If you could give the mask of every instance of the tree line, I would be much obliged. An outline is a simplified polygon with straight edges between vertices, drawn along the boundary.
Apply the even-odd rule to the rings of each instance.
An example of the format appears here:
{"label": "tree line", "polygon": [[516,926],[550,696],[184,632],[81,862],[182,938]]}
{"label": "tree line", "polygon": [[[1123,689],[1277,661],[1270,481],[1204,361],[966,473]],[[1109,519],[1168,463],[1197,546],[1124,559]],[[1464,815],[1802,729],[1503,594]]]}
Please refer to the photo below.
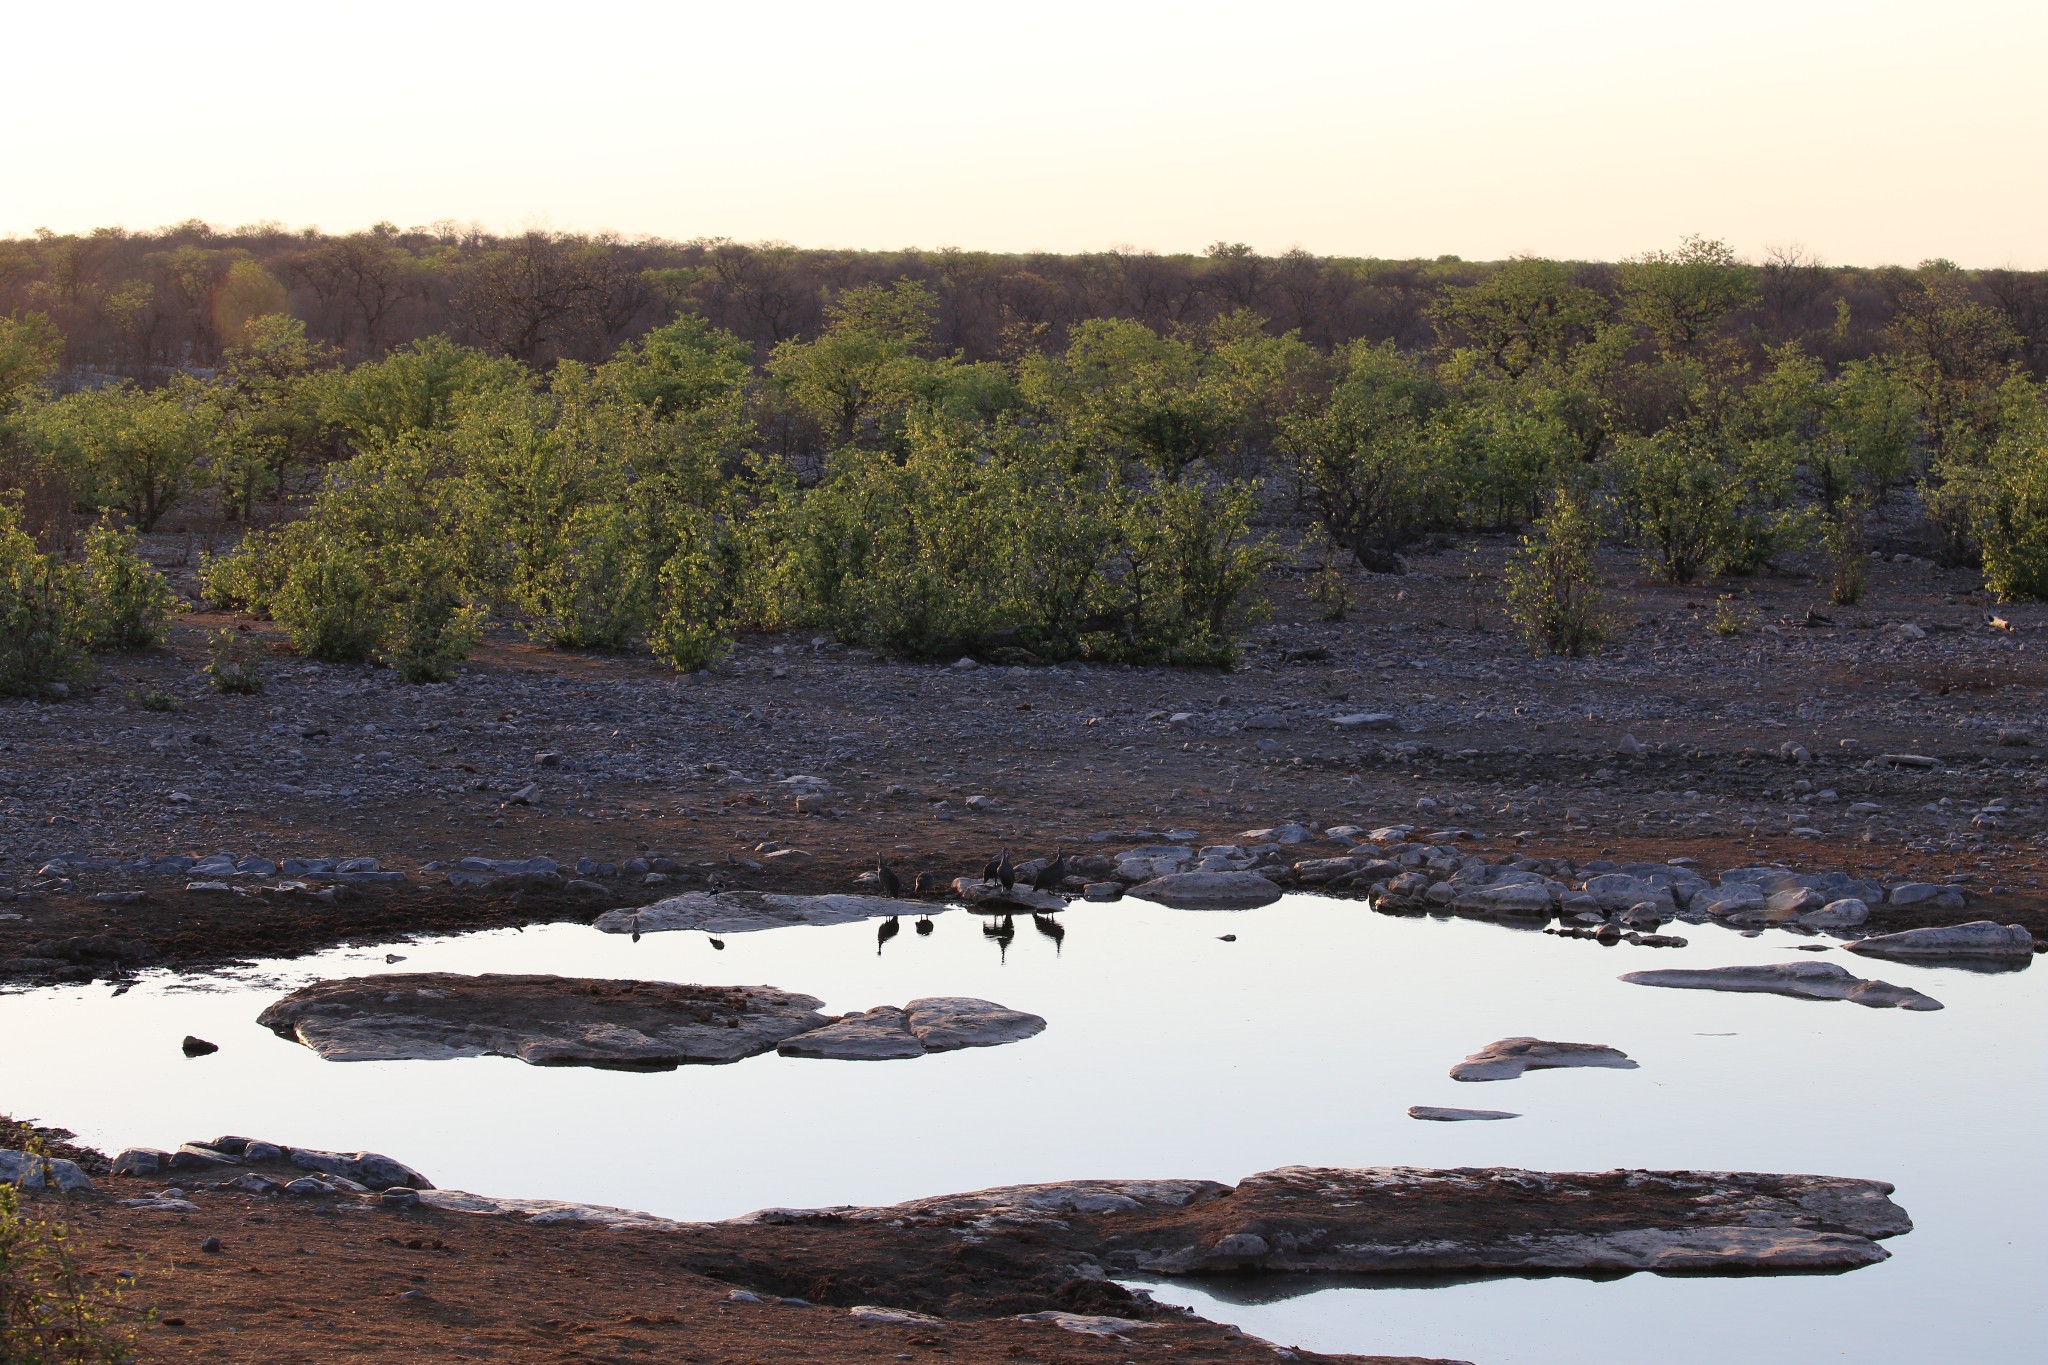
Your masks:
{"label": "tree line", "polygon": [[[331,659],[380,659],[421,681],[447,676],[494,618],[560,647],[645,648],[685,669],[712,662],[735,631],[803,626],[903,654],[1228,664],[1258,612],[1276,530],[1290,528],[1324,555],[1324,596],[1341,611],[1345,567],[1398,572],[1412,548],[1457,531],[1531,528],[1512,603],[1540,647],[1572,651],[1598,643],[1586,592],[1594,543],[1618,541],[1671,581],[1755,573],[1789,550],[1823,549],[1838,601],[1857,596],[1873,509],[1902,497],[1922,516],[1929,544],[2005,597],[2048,596],[2048,387],[2030,370],[2030,343],[1978,274],[1941,262],[1881,275],[1883,324],[1865,329],[1840,293],[1827,324],[1772,340],[1753,321],[1774,310],[1772,274],[1713,241],[1692,238],[1604,268],[1523,257],[1438,281],[1411,345],[1391,336],[1320,337],[1245,305],[1160,324],[1116,315],[1081,316],[982,351],[947,330],[951,295],[915,274],[845,285],[821,297],[816,322],[768,343],[669,301],[659,323],[602,348],[602,359],[529,359],[527,333],[431,335],[357,359],[287,309],[237,314],[210,365],[70,386],[71,338],[52,315],[24,311],[0,322],[0,424],[17,561],[62,553],[51,537],[69,511],[148,531],[175,508],[198,508],[254,528],[204,575],[213,600],[272,616],[304,652]],[[1203,278],[1252,258],[1219,251],[1202,260]]]}

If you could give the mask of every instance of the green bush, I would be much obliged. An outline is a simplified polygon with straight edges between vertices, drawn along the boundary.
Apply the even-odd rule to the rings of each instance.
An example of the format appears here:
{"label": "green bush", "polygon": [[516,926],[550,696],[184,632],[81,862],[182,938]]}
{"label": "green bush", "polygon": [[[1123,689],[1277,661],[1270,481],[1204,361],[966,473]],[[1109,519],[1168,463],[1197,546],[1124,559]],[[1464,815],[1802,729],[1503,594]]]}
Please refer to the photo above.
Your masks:
{"label": "green bush", "polygon": [[175,592],[138,552],[136,534],[101,523],[86,536],[84,564],[77,580],[79,603],[75,629],[80,644],[92,650],[140,649],[162,641],[169,620],[181,607]]}
{"label": "green bush", "polygon": [[9,1365],[122,1365],[137,1358],[133,1335],[115,1321],[121,1296],[113,1287],[96,1284],[79,1262],[71,1232],[53,1220],[39,1217],[16,1185],[0,1183],[0,1360]]}
{"label": "green bush", "polygon": [[1972,532],[1980,550],[1987,587],[2002,601],[2048,598],[2048,442],[2021,437],[2005,439],[1994,447],[1984,467],[1962,482]]}
{"label": "green bush", "polygon": [[277,588],[266,605],[295,648],[304,655],[330,662],[358,663],[370,659],[386,632],[385,603],[370,565],[375,551],[364,541],[324,535],[310,521],[296,524],[268,544],[266,553],[282,558]]}
{"label": "green bush", "polygon": [[1803,521],[1784,507],[1792,471],[1786,451],[1773,444],[1746,445],[1715,433],[1673,427],[1650,435],[1625,435],[1617,440],[1607,462],[1614,481],[1614,495],[1629,539],[1642,550],[1649,565],[1672,583],[1689,583],[1704,573],[1750,573],[1794,541]]}
{"label": "green bush", "polygon": [[32,538],[21,529],[18,499],[0,495],[0,695],[46,695],[81,676],[84,666],[74,627],[77,597],[73,571],[56,558],[42,553]]}
{"label": "green bush", "polygon": [[1577,496],[1560,492],[1536,523],[1536,535],[1522,537],[1520,550],[1507,569],[1509,611],[1535,652],[1578,657],[1598,650],[1612,627],[1599,586],[1595,557],[1599,542],[1598,528],[1588,506]]}

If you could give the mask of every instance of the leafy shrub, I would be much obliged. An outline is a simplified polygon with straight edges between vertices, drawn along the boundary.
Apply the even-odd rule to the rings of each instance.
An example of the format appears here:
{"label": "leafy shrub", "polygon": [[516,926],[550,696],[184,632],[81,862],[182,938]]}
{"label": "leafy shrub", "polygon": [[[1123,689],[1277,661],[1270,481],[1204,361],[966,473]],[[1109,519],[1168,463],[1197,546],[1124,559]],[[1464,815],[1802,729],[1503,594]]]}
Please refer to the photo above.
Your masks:
{"label": "leafy shrub", "polygon": [[1615,479],[1614,493],[1627,533],[1660,575],[1675,583],[1689,583],[1704,573],[1752,573],[1795,537],[1800,520],[1783,509],[1792,470],[1783,450],[1769,445],[1746,446],[1719,434],[1672,427],[1647,436],[1627,435],[1617,440],[1608,462]]}
{"label": "leafy shrub", "polygon": [[118,530],[102,522],[86,536],[83,568],[77,579],[79,606],[75,628],[79,643],[92,650],[139,649],[162,641],[169,618],[181,608],[175,592],[137,551],[137,538],[132,531]]}
{"label": "leafy shrub", "polygon": [[1597,651],[1608,635],[1612,625],[1604,607],[1595,560],[1599,539],[1597,525],[1585,502],[1569,493],[1559,493],[1536,523],[1537,534],[1523,537],[1520,550],[1507,569],[1509,611],[1536,652],[1576,657]]}
{"label": "leafy shrub", "polygon": [[449,682],[455,675],[457,665],[469,656],[482,633],[484,610],[468,601],[461,585],[454,553],[442,542],[414,542],[388,552],[383,572],[388,609],[378,644],[382,657],[405,681],[413,683]]}
{"label": "leafy shrub", "polygon": [[264,691],[266,686],[260,653],[243,632],[225,629],[214,633],[209,650],[209,658],[204,670],[210,686],[223,693],[241,695],[255,695]]}
{"label": "leafy shrub", "polygon": [[85,663],[78,649],[73,622],[77,600],[72,571],[54,556],[45,556],[21,526],[18,499],[0,495],[0,695],[43,695],[78,677]]}
{"label": "leafy shrub", "polygon": [[1720,637],[1731,638],[1740,635],[1751,624],[1751,614],[1742,608],[1738,598],[1733,594],[1722,594],[1717,599],[1714,611],[1708,622],[1709,631]]}
{"label": "leafy shrub", "polygon": [[1987,465],[1966,483],[1971,528],[1981,553],[1986,584],[2001,601],[2048,598],[2048,442],[2014,437],[1995,445]]}
{"label": "leafy shrub", "polygon": [[132,1334],[115,1323],[120,1294],[112,1288],[96,1285],[80,1265],[70,1232],[55,1222],[38,1216],[16,1185],[0,1183],[0,1360],[10,1365],[124,1365],[137,1357]]}
{"label": "leafy shrub", "polygon": [[177,713],[184,710],[184,702],[175,694],[159,688],[148,688],[133,694],[133,699],[138,707],[146,711],[157,713]]}
{"label": "leafy shrub", "polygon": [[329,662],[364,662],[372,656],[385,632],[385,604],[371,568],[372,548],[362,541],[323,534],[310,521],[296,524],[267,544],[264,552],[282,559],[277,588],[265,605],[300,653]]}

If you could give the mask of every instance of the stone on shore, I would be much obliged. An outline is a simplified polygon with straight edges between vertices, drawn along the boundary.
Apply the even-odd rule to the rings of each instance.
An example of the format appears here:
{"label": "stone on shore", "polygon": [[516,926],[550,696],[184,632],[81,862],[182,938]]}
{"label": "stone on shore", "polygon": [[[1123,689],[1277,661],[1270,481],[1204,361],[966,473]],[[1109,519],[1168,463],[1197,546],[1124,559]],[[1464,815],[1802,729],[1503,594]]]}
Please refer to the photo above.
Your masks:
{"label": "stone on shore", "polygon": [[36,1190],[51,1188],[65,1192],[92,1188],[92,1181],[82,1168],[71,1160],[44,1156],[13,1149],[0,1149],[0,1183],[15,1185],[23,1189]]}
{"label": "stone on shore", "polygon": [[1870,937],[1845,945],[1849,951],[1870,955],[1907,958],[1926,957],[2012,957],[2024,960],[2032,955],[2035,945],[2031,933],[2022,925],[1999,925],[1992,921],[1984,920],[1958,925],[1913,929]]}
{"label": "stone on shore", "polygon": [[1130,888],[1128,895],[1177,909],[1250,909],[1273,903],[1283,896],[1281,888],[1261,874],[1247,871],[1188,871],[1167,873]]}
{"label": "stone on shore", "polygon": [[1514,1079],[1528,1070],[1579,1067],[1636,1069],[1639,1064],[1617,1049],[1603,1045],[1548,1041],[1525,1037],[1497,1040],[1452,1067],[1449,1074],[1453,1080],[1477,1082]]}
{"label": "stone on shore", "polygon": [[1927,1011],[1943,1009],[1941,1003],[1913,989],[1857,977],[1836,963],[1807,960],[1780,964],[1735,966],[1712,969],[1656,969],[1625,973],[1618,979],[1630,983],[1673,988],[1766,993],[1816,1000],[1845,1000],[1871,1007]]}

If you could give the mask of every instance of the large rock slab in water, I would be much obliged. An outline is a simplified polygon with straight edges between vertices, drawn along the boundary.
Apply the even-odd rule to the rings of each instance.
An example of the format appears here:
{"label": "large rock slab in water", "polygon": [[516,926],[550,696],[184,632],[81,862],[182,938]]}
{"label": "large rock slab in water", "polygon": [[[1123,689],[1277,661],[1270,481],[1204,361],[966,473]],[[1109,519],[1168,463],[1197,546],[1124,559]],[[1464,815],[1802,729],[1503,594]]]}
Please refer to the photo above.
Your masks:
{"label": "large rock slab in water", "polygon": [[2024,959],[2033,955],[2034,943],[2031,933],[2022,925],[2000,925],[1985,919],[1960,925],[1914,929],[1870,937],[1846,945],[1849,951],[1871,955],[1907,958],[1928,957],[2010,957]]}
{"label": "large rock slab in water", "polygon": [[698,930],[719,935],[802,925],[827,925],[935,911],[935,907],[883,897],[852,894],[799,895],[738,891],[690,892],[637,908],[627,907],[604,912],[593,923],[602,932],[622,934]]}
{"label": "large rock slab in water", "polygon": [[1941,1003],[1915,990],[1880,981],[1861,979],[1832,962],[1799,961],[1780,964],[1735,966],[1712,969],[1657,969],[1625,973],[1618,979],[1629,983],[1673,988],[1766,993],[1816,1000],[1845,1000],[1871,1007],[1927,1011],[1943,1009]]}
{"label": "large rock slab in water", "polygon": [[1422,1105],[1408,1107],[1407,1114],[1413,1119],[1438,1122],[1497,1121],[1521,1117],[1518,1113],[1506,1111]]}
{"label": "large rock slab in water", "polygon": [[1172,1275],[1275,1271],[1316,1274],[1657,1271],[1694,1273],[1823,1270],[1867,1265],[1888,1257],[1875,1240],[1911,1230],[1910,1220],[1888,1197],[1894,1188],[1884,1182],[1795,1175],[1653,1171],[1562,1174],[1510,1169],[1427,1170],[1397,1167],[1356,1170],[1289,1167],[1250,1177],[1224,1197],[1202,1204],[1159,1233],[1193,1238],[1152,1255],[1141,1268]]}
{"label": "large rock slab in water", "polygon": [[424,973],[374,976],[316,983],[286,996],[263,1011],[258,1022],[334,1061],[438,1059],[491,1055],[513,1057],[535,1065],[579,1065],[613,1069],[662,1070],[686,1064],[727,1063],[768,1051],[786,1039],[828,1023],[817,999],[764,986],[720,987],[530,975]]}
{"label": "large rock slab in water", "polygon": [[1887,1258],[1877,1240],[1910,1231],[1912,1225],[1884,1182],[1809,1175],[1631,1170],[1554,1174],[1511,1168],[1287,1168],[1252,1175],[1234,1188],[1203,1181],[1081,1181],[994,1189],[870,1208],[767,1209],[727,1223],[700,1225],[700,1252],[742,1245],[795,1279],[830,1271],[851,1281],[893,1265],[892,1300],[929,1308],[956,1290],[958,1257],[970,1246],[977,1265],[1000,1266],[1017,1279],[1069,1275],[1074,1264],[1159,1274],[1594,1273],[1643,1270],[1694,1273],[1799,1272],[1853,1268]]}
{"label": "large rock slab in water", "polygon": [[1621,1051],[1605,1045],[1548,1041],[1525,1037],[1499,1040],[1472,1054],[1450,1069],[1451,1079],[1462,1081],[1491,1081],[1517,1078],[1527,1070],[1578,1067],[1636,1069],[1638,1064]]}
{"label": "large rock slab in water", "polygon": [[983,910],[1057,912],[1067,908],[1065,897],[1051,891],[1040,891],[1022,884],[1005,889],[1000,883],[989,883],[978,878],[962,877],[951,882],[951,891],[964,906]]}
{"label": "large rock slab in water", "polygon": [[925,1056],[927,1049],[909,1029],[907,1011],[893,1006],[880,1006],[797,1035],[778,1044],[777,1051],[782,1056],[831,1060],[888,1060]]}
{"label": "large rock slab in water", "polygon": [[1188,871],[1167,873],[1130,888],[1128,895],[1178,909],[1249,909],[1271,904],[1283,895],[1282,888],[1254,871]]}

